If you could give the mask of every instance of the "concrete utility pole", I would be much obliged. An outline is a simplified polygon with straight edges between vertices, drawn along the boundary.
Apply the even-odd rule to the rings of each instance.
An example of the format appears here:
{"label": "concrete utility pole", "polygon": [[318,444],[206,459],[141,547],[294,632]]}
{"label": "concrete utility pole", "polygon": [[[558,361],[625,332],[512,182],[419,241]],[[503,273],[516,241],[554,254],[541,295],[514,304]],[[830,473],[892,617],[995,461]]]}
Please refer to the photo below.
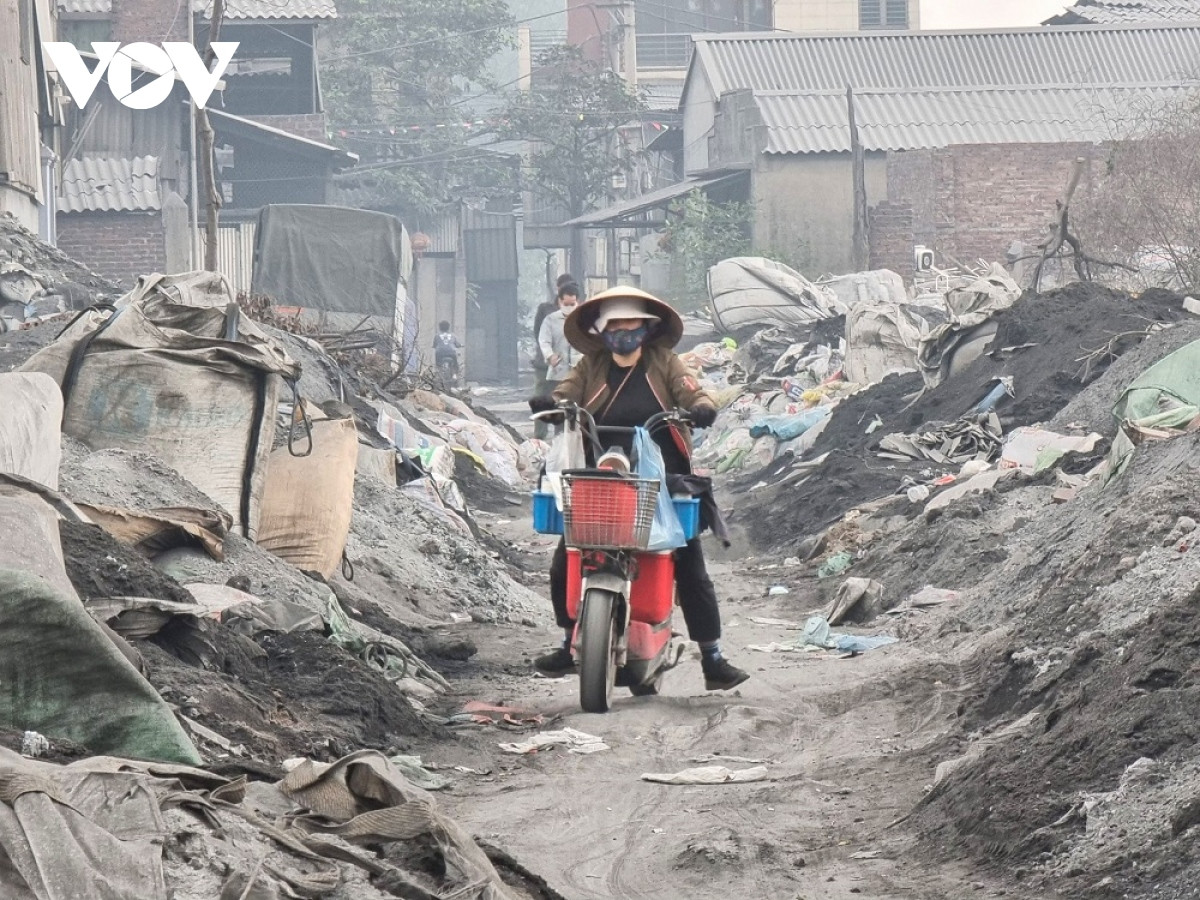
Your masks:
{"label": "concrete utility pole", "polygon": [[605,55],[613,72],[619,74],[631,89],[636,89],[637,82],[635,9],[633,0],[617,0],[617,2],[597,4],[596,8],[606,10],[612,21],[612,27],[603,35]]}
{"label": "concrete utility pole", "polygon": [[869,264],[868,223],[868,205],[865,181],[865,158],[857,123],[853,90],[849,85],[847,91],[848,116],[852,163],[853,203],[853,265],[856,271],[865,271]]}
{"label": "concrete utility pole", "polygon": [[623,32],[623,61],[624,65],[623,74],[626,82],[631,89],[637,89],[637,67],[635,6],[633,0],[627,0],[622,6],[620,10]]}

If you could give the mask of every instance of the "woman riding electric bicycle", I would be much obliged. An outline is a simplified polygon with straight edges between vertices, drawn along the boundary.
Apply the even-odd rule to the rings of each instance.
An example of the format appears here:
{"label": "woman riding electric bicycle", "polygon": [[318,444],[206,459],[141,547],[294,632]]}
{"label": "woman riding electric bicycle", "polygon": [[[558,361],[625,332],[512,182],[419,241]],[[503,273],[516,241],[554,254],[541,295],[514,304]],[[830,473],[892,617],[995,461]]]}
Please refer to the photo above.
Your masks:
{"label": "woman riding electric bicycle", "polygon": [[[529,404],[534,413],[553,410],[560,401],[575,402],[592,414],[597,425],[627,428],[643,425],[658,413],[683,408],[697,427],[709,427],[716,418],[716,405],[673,349],[683,335],[682,319],[668,304],[641,290],[623,287],[602,292],[576,307],[565,323],[565,335],[572,345],[585,354],[549,397],[533,397]],[[715,589],[708,573],[699,538],[694,538],[675,552],[675,573],[679,602],[690,638],[700,646],[706,690],[730,690],[750,677],[722,656],[720,611]],[[550,677],[560,677],[576,671],[571,646],[574,624],[567,613],[567,560],[565,544],[560,542],[550,567],[551,597],[558,625],[565,630],[563,645],[535,660],[536,669]],[[680,476],[691,474],[691,430],[677,421],[652,436],[661,449],[668,474]],[[632,438],[626,438],[622,448],[628,455]]]}

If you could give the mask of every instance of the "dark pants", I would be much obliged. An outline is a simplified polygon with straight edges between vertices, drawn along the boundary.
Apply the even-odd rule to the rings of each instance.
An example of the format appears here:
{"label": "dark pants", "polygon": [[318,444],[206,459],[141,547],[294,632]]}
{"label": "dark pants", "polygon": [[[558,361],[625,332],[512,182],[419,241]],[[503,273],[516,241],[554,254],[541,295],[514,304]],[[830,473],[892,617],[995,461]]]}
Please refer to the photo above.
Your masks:
{"label": "dark pants", "polygon": [[[695,537],[685,546],[675,551],[675,577],[680,605],[690,639],[699,643],[719,640],[721,636],[720,612],[714,586],[708,574],[700,539]],[[560,541],[554,555],[550,571],[550,591],[557,624],[564,629],[571,628],[574,624],[567,613],[567,555],[564,541]]]}

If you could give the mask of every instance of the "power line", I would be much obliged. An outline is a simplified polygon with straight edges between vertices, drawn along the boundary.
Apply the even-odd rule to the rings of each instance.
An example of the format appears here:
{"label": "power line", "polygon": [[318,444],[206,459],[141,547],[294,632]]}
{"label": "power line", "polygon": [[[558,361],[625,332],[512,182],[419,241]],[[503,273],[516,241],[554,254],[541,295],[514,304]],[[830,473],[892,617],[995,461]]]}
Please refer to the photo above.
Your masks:
{"label": "power line", "polygon": [[437,43],[447,40],[481,34],[497,30],[507,30],[519,25],[547,18],[565,15],[563,11],[554,12],[495,24],[475,29],[457,32],[449,32],[434,38],[389,47],[379,48],[334,57],[325,61],[333,63],[373,55],[379,53],[389,53]]}
{"label": "power line", "polygon": [[[506,30],[521,25],[549,18],[569,15],[569,11],[559,10],[552,12],[463,31],[449,32],[434,38],[388,47],[379,48],[327,58],[327,62],[337,62],[382,53],[394,52],[437,43],[442,41],[500,30]],[[722,16],[710,13],[702,13],[707,21],[736,26],[733,30],[754,33],[768,32],[791,33],[788,29],[779,28],[773,25],[769,27],[759,26],[747,27],[750,23],[732,16]],[[677,9],[659,0],[636,0],[635,7],[652,7],[667,13],[679,13]],[[697,34],[718,33],[701,30],[677,33]],[[588,9],[594,9],[596,4],[589,4]]]}

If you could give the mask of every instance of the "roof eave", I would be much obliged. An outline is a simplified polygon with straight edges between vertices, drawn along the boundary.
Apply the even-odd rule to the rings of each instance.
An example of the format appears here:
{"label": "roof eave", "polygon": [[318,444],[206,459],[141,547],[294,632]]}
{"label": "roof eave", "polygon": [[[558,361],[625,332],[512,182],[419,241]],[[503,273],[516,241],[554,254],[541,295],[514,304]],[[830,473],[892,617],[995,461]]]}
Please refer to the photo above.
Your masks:
{"label": "roof eave", "polygon": [[359,162],[359,156],[355,153],[283,130],[265,124],[248,117],[237,116],[220,110],[210,109],[209,114],[216,117],[218,123],[224,121],[236,128],[240,128],[266,142],[286,142],[307,154],[334,157],[344,164],[339,168],[349,168]]}

